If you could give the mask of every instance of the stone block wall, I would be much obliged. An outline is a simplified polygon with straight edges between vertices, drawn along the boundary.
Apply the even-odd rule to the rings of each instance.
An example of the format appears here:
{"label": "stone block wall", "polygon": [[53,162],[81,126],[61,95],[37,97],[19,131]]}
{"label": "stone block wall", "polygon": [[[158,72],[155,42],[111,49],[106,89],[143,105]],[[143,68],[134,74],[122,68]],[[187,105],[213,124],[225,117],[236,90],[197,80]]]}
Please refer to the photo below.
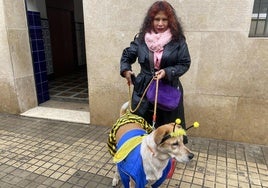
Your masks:
{"label": "stone block wall", "polygon": [[[181,78],[185,91],[185,112],[188,125],[195,121],[199,121],[201,125],[199,130],[189,130],[188,134],[193,136],[208,137],[228,140],[262,144],[268,144],[268,138],[264,135],[268,130],[267,124],[268,120],[268,96],[267,92],[268,78],[267,73],[268,51],[268,42],[267,38],[257,39],[248,37],[254,0],[233,1],[227,0],[220,1],[210,0],[180,1],[170,0],[183,24],[192,59],[192,65],[189,71]],[[123,0],[115,1],[111,0],[100,3],[96,1],[83,1],[88,73],[91,122],[100,125],[111,126],[118,117],[118,113],[122,103],[128,100],[128,88],[125,80],[119,76],[119,63],[122,51],[130,42],[138,31],[148,8],[155,1],[127,1]]]}
{"label": "stone block wall", "polygon": [[[200,121],[200,128],[196,130],[189,130],[188,135],[268,145],[268,138],[266,134],[268,130],[268,96],[267,92],[268,78],[268,38],[248,38],[254,0],[197,0],[191,1],[187,0],[170,0],[183,24],[192,60],[191,68],[181,79],[184,86],[185,96],[185,112],[188,125],[195,121]],[[101,2],[94,0],[83,1],[86,45],[86,52],[88,73],[90,112],[91,124],[110,126],[118,119],[120,106],[129,99],[128,88],[125,80],[119,76],[119,62],[123,49],[128,46],[138,31],[148,8],[154,1],[150,0],[146,1],[142,0],[133,1],[125,0],[109,0]],[[38,105],[34,83],[33,69],[29,43],[29,37],[26,19],[26,13],[24,1],[12,0],[0,0],[0,53],[0,111],[10,113],[18,114]],[[134,69],[137,73],[139,66],[135,65]]]}
{"label": "stone block wall", "polygon": [[30,51],[29,37],[27,24],[26,19],[26,13],[24,1],[10,0],[0,0],[0,23],[1,21],[0,30],[0,53],[1,51],[0,60],[0,106],[1,112],[12,113],[16,114],[25,111],[30,108],[36,106],[36,94],[34,84],[32,61]]}

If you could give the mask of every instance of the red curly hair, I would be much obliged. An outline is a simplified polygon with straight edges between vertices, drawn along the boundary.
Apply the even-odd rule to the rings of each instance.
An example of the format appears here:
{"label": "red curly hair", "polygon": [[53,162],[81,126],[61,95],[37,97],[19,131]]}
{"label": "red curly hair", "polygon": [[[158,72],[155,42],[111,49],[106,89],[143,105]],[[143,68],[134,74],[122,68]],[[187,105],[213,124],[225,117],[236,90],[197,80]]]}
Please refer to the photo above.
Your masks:
{"label": "red curly hair", "polygon": [[145,33],[150,32],[152,31],[154,18],[160,11],[162,11],[167,15],[168,19],[168,26],[172,34],[172,39],[174,40],[178,40],[185,39],[184,32],[183,34],[183,29],[179,21],[178,20],[175,9],[166,1],[156,1],[156,2],[152,4],[152,5],[148,10],[143,22],[142,26],[140,30],[139,37],[142,40],[144,40]]}

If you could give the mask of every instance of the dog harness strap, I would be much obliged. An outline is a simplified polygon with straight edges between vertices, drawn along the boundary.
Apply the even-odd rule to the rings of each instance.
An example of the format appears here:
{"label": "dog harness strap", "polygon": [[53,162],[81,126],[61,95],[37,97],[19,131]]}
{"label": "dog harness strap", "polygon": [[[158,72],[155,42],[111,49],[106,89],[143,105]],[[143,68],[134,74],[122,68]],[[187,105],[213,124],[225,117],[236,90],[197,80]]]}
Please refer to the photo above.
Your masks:
{"label": "dog harness strap", "polygon": [[145,137],[143,136],[138,136],[134,137],[126,141],[118,150],[115,154],[113,160],[116,163],[120,162],[126,158],[131,151],[141,143],[143,138]]}

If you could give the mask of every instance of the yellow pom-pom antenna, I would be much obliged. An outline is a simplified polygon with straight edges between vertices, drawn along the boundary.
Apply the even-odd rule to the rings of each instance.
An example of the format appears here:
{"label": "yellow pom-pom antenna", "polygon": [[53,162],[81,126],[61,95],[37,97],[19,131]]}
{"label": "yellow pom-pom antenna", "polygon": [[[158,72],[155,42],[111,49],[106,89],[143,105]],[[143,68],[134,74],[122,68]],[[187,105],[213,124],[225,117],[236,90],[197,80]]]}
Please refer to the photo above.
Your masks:
{"label": "yellow pom-pom antenna", "polygon": [[199,127],[199,123],[198,122],[194,122],[193,126],[195,127],[193,128],[198,128]]}
{"label": "yellow pom-pom antenna", "polygon": [[176,124],[179,125],[181,124],[181,119],[177,118],[175,121]]}
{"label": "yellow pom-pom antenna", "polygon": [[198,128],[199,127],[199,123],[197,122],[195,122],[189,127],[185,129],[187,130],[194,127],[194,128]]}
{"label": "yellow pom-pom antenna", "polygon": [[170,133],[170,136],[173,137],[178,137],[179,136],[186,135],[186,131],[183,129],[181,128],[175,131]]}

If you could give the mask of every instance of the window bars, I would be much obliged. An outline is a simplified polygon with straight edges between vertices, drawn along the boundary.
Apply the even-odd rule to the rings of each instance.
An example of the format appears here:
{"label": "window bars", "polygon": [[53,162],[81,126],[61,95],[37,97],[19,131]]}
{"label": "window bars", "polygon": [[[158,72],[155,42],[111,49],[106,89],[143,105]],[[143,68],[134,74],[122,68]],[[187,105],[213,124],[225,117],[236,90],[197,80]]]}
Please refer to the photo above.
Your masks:
{"label": "window bars", "polygon": [[254,3],[250,29],[249,37],[268,37],[268,0],[255,0]]}

